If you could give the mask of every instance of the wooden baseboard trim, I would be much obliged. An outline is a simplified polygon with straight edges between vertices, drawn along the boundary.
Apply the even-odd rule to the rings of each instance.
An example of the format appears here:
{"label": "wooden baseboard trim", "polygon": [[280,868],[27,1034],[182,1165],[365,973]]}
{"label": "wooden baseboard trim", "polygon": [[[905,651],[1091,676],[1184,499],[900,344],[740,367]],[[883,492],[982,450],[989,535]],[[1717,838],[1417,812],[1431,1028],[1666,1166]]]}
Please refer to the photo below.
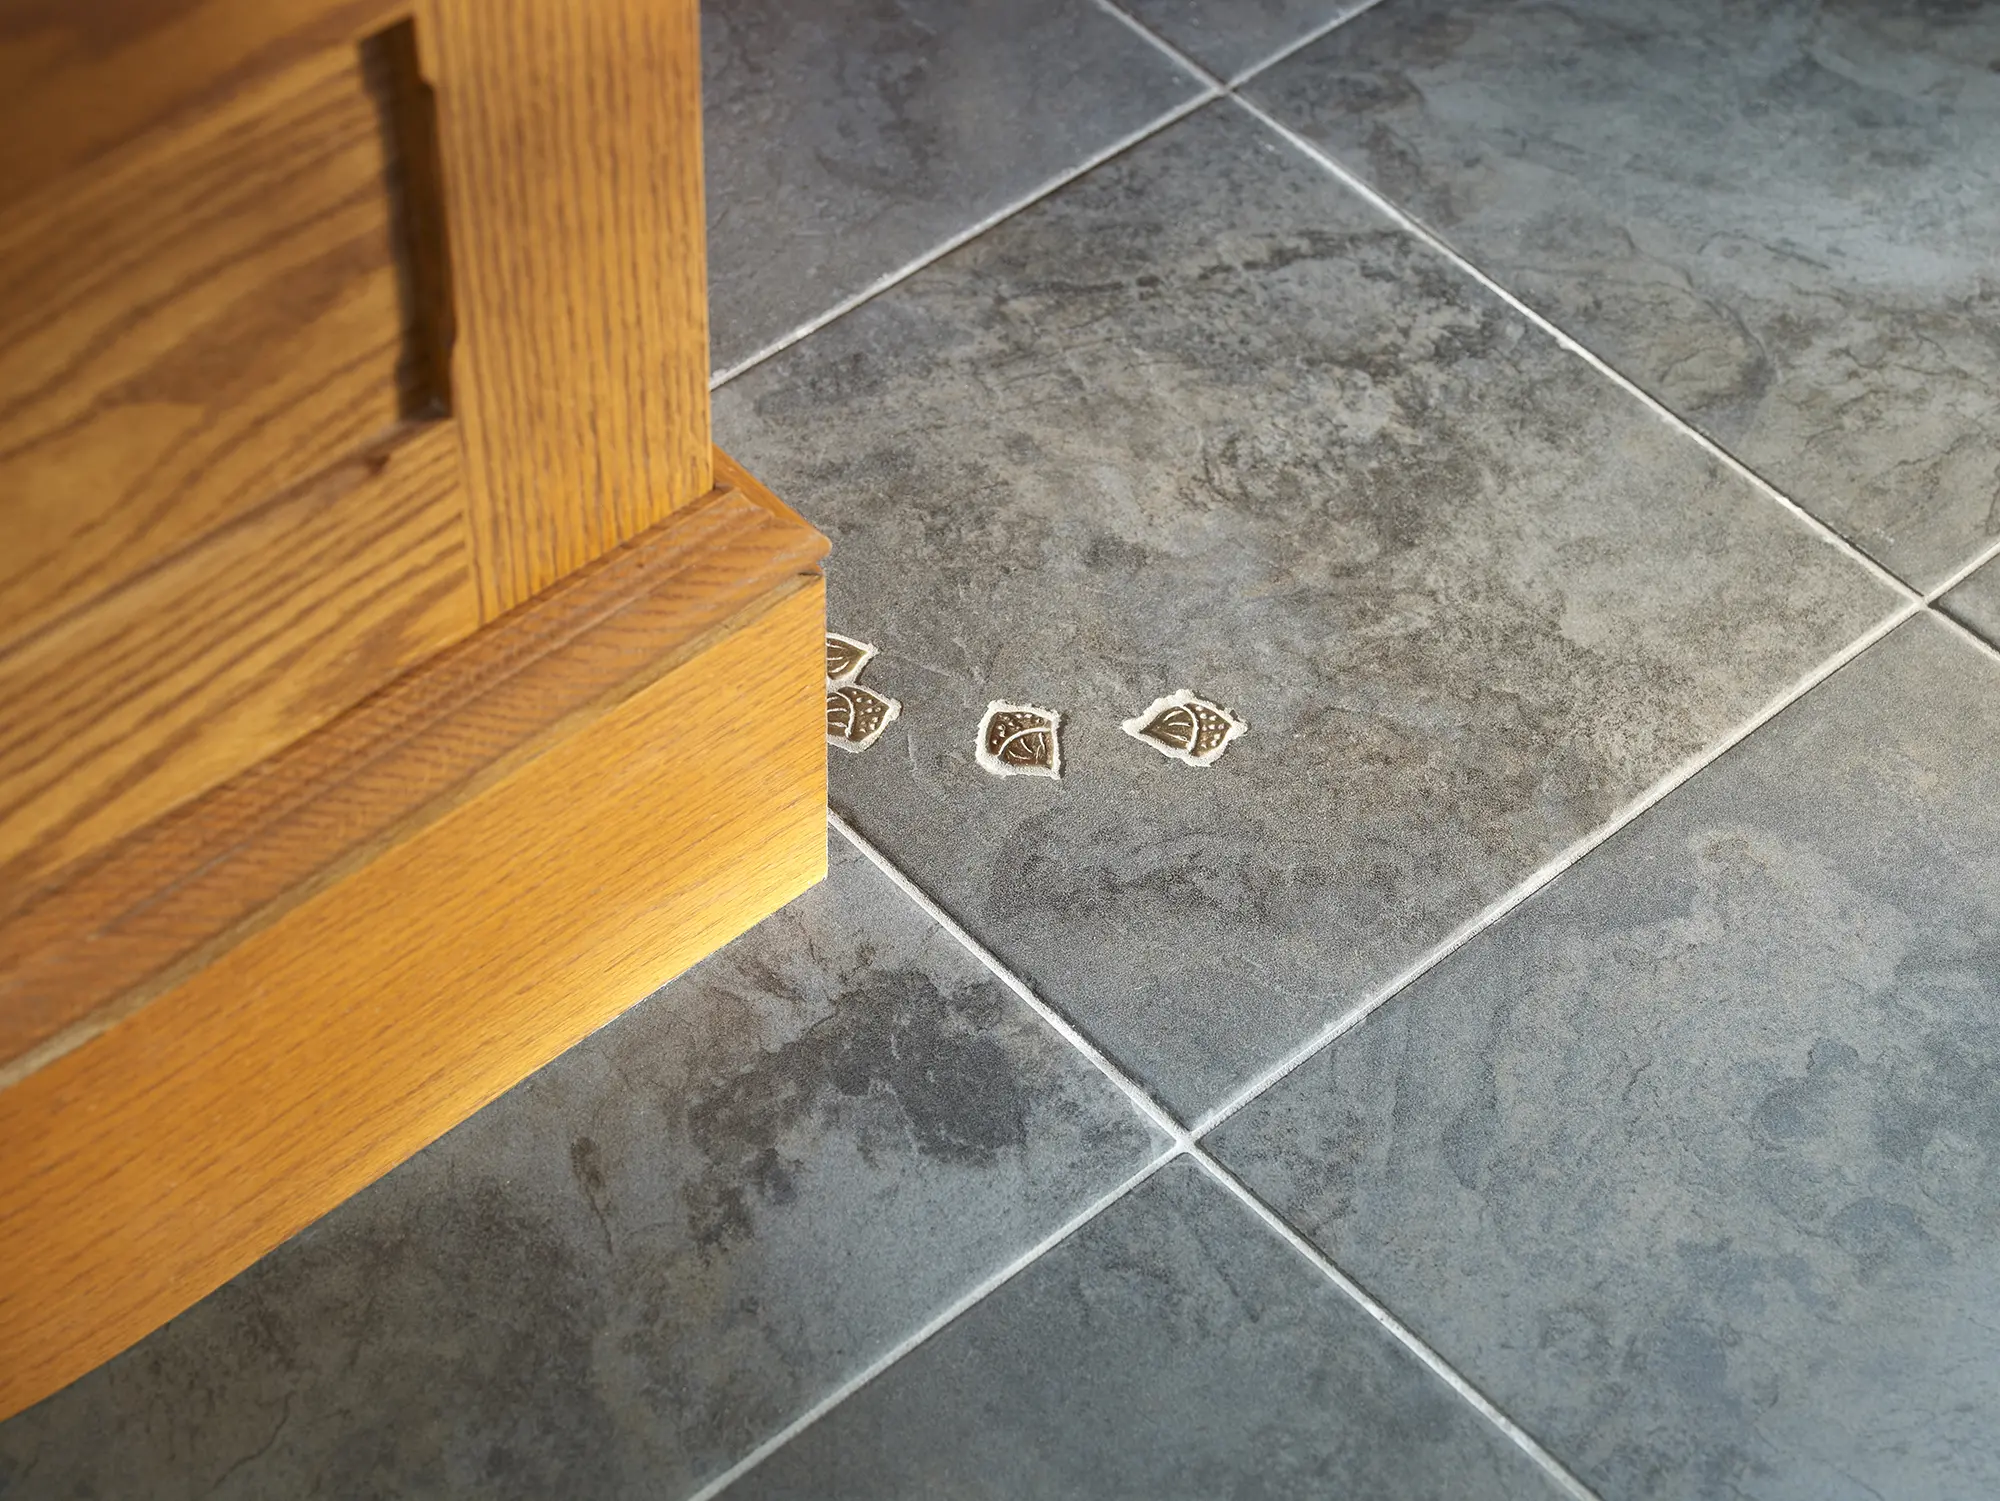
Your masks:
{"label": "wooden baseboard trim", "polygon": [[0,641],[0,701],[10,709],[0,728],[0,917],[76,863],[325,724],[392,679],[477,629],[477,601],[466,555],[454,433],[434,423],[330,471],[202,538],[23,639]]}
{"label": "wooden baseboard trim", "polygon": [[315,734],[71,870],[61,884],[0,909],[0,1417],[14,1412],[124,1348],[824,873],[823,539],[774,501],[726,487],[423,665]]}

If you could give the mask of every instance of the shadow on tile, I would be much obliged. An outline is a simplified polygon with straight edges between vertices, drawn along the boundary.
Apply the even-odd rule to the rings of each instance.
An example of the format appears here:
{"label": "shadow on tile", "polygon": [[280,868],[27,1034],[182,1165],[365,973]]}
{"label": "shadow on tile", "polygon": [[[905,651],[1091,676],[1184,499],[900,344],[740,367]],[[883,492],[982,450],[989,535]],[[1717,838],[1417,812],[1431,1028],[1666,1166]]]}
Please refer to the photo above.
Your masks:
{"label": "shadow on tile", "polygon": [[709,0],[702,6],[712,364],[723,371],[1137,131],[1199,91],[1183,70],[1088,0]]}
{"label": "shadow on tile", "polygon": [[1218,1155],[1605,1499],[1754,1496],[1775,1501],[1915,1500],[2000,1494],[2000,1362],[1991,1323],[2000,1301],[2000,741],[2000,664],[1926,615],[1906,624],[1220,1129],[1211,1143]]}
{"label": "shadow on tile", "polygon": [[922,1498],[1166,1501],[1224,1496],[1278,1498],[1546,1498],[1557,1494],[1532,1462],[1187,1158],[1180,1158],[801,1434],[725,1492],[733,1501]]}
{"label": "shadow on tile", "polygon": [[10,1497],[673,1497],[718,1472],[964,1291],[1122,1181],[1161,1149],[1121,1096],[858,855],[836,840],[830,880],[596,1035],[126,1354],[0,1427],[0,1493]]}
{"label": "shadow on tile", "polygon": [[1389,0],[1256,79],[1248,92],[1453,242],[1474,262],[1879,561],[1921,589],[1936,585],[2000,534],[2000,350],[1990,333],[2000,315],[2000,7],[1929,0],[1863,3],[1624,0],[1578,8],[1508,0]]}
{"label": "shadow on tile", "polygon": [[[883,648],[869,681],[905,706],[883,741],[831,766],[833,801],[926,890],[1190,1120],[1200,1116],[1687,758],[1711,744],[1891,610],[1894,596],[1802,523],[1395,229],[1241,110],[1225,102],[1196,112],[717,393],[720,439],[833,535],[831,621]],[[1121,721],[1180,686],[1232,708],[1251,726],[1211,770],[1174,765],[1122,732]],[[974,765],[974,730],[992,698],[1064,712],[1063,780],[995,779]]]}

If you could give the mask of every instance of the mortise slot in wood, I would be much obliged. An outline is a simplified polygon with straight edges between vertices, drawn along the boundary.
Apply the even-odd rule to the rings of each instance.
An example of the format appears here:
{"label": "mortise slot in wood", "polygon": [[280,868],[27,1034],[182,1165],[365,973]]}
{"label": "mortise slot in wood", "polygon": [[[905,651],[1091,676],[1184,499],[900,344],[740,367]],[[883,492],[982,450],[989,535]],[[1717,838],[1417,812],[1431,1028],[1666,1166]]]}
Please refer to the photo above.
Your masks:
{"label": "mortise slot in wood", "polygon": [[399,291],[404,311],[405,349],[397,370],[400,413],[409,420],[439,420],[452,415],[451,354],[456,334],[435,91],[422,74],[413,21],[404,19],[361,42],[362,71],[381,113]]}

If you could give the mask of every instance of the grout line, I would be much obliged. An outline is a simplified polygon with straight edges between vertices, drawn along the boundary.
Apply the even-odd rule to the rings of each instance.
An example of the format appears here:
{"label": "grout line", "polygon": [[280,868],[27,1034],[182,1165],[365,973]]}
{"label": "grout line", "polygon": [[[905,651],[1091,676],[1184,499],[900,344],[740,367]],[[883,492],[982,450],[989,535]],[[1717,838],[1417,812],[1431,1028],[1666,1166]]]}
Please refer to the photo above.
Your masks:
{"label": "grout line", "polygon": [[1598,827],[1583,835],[1348,1011],[1333,1020],[1288,1055],[1251,1080],[1230,1099],[1195,1122],[1188,1130],[1199,1141],[1479,934],[1496,924],[1612,837],[1904,623],[1925,610],[1920,600],[1911,599],[1766,703],[1722,741],[1680,763]]}
{"label": "grout line", "polygon": [[1375,7],[1381,0],[1361,0],[1361,2],[1329,21],[1311,30],[1296,41],[1286,44],[1260,61],[1232,76],[1228,82],[1228,88],[1234,90],[1271,68]]}
{"label": "grout line", "polygon": [[1928,614],[1987,655],[2000,661],[2000,647],[1942,610],[1932,609]]}
{"label": "grout line", "polygon": [[917,1329],[822,1396],[813,1405],[692,1494],[687,1501],[709,1501],[828,1412],[1142,1184],[1168,1163],[1190,1150],[1178,1144],[1161,1151],[1137,1171],[1020,1255],[970,1288]]}
{"label": "grout line", "polygon": [[1531,1436],[1380,1303],[1346,1275],[1326,1255],[1205,1150],[1198,1147],[1189,1154],[1221,1186],[1226,1189],[1423,1364],[1526,1454],[1573,1501],[1598,1501],[1595,1495]]}
{"label": "grout line", "polygon": [[1099,5],[1201,82],[1221,92],[1230,92],[1378,5],[1381,0],[1364,0],[1312,29],[1233,75],[1227,81],[1160,35],[1113,0],[1095,0]]}
{"label": "grout line", "polygon": [[[708,1501],[813,1423],[1181,1155],[1189,1156],[1522,1451],[1575,1501],[1597,1498],[1543,1447],[1208,1152],[1198,1141],[1478,934],[1497,923],[1645,812],[2000,553],[1997,542],[1927,594],[1922,595],[1493,279],[1442,238],[1349,171],[1330,154],[1236,93],[1236,88],[1380,3],[1367,0],[1223,82],[1108,0],[1095,3],[1179,65],[1201,88],[1190,100],[1014,203],[970,227],[710,380],[716,390],[1026,208],[1217,98],[1226,97],[1321,166],[1356,195],[1682,434],[1903,598],[1900,607],[1751,716],[1726,740],[1676,767],[1596,830],[1574,843],[1361,1002],[1188,1129],[1183,1127],[1133,1079],[1032,990],[830,807],[827,823],[1114,1085],[1172,1143],[1137,1172],[1003,1268],[991,1274],[695,1493],[690,1501]],[[1940,612],[1934,612],[1952,628],[1997,658],[2000,650]]]}
{"label": "grout line", "polygon": [[1193,1135],[1132,1078],[1109,1058],[1065,1017],[1038,996],[842,817],[829,807],[827,822],[910,898],[977,961],[1005,985],[1127,1097],[1137,1110],[1174,1142],[1176,1151],[1193,1147]]}
{"label": "grout line", "polygon": [[1193,59],[1163,38],[1112,0],[1095,0],[1098,7],[1123,24],[1185,71],[1217,94],[1225,92],[1229,86],[1216,74]]}
{"label": "grout line", "polygon": [[708,387],[712,392],[886,292],[948,254],[1057,191],[1107,161],[1128,150],[1220,96],[1220,85],[1210,85],[1163,115],[1037,187],[1024,196],[949,237],[896,270],[890,272],[720,373],[712,374]]}
{"label": "grout line", "polygon": [[1639,402],[1673,429],[1697,443],[1715,460],[1803,522],[1822,542],[1847,556],[1906,599],[1920,599],[1918,592],[1717,443],[1708,437],[1478,267],[1442,237],[1362,180],[1323,148],[1280,122],[1257,104],[1228,90],[1224,96],[1313,160],[1363,200],[1497,298],[1570,353]]}
{"label": "grout line", "polygon": [[1925,594],[1924,601],[1927,605],[1934,605],[1944,596],[1988,563],[2000,557],[2000,541],[1996,541],[1981,551]]}
{"label": "grout line", "polygon": [[[1847,556],[1905,599],[1918,598],[1919,592],[1724,448],[1496,280],[1440,235],[1354,173],[1323,147],[1283,124],[1262,107],[1236,90],[1285,58],[1373,8],[1381,0],[1368,0],[1225,83],[1109,0],[1095,0],[1100,7],[1138,33],[1210,90],[1209,98],[1225,97],[1322,167],[1348,189],[1553,340],[1563,349],[1640,403],[1679,434],[1693,440],[1716,461],[1791,514],[1826,545]],[[1947,583],[1956,583],[1972,570],[1967,567]],[[1978,561],[2000,552],[1999,544]]]}
{"label": "grout line", "polygon": [[979,960],[1174,1137],[1174,1143],[1120,1187],[1004,1271],[991,1278],[900,1346],[766,1443],[691,1501],[704,1501],[844,1397],[1021,1270],[1169,1162],[1187,1155],[1263,1220],[1389,1334],[1516,1445],[1576,1501],[1598,1501],[1532,1437],[1356,1283],[1157,1107],[1139,1086],[1042,1001],[831,808],[827,822]]}

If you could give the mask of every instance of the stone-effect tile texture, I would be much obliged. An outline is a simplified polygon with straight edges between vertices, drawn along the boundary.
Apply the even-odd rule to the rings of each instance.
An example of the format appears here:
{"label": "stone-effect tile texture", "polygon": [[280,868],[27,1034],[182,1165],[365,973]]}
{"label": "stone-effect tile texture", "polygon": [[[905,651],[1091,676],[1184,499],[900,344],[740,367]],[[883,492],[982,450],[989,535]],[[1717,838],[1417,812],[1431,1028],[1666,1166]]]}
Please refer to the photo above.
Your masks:
{"label": "stone-effect tile texture", "polygon": [[1217,1153],[1607,1500],[1753,1496],[1771,1501],[1926,1501],[2000,1493],[2000,853],[2000,664],[1926,616],[1902,627],[1215,1133]]}
{"label": "stone-effect tile texture", "polygon": [[820,1501],[934,1498],[1059,1501],[1206,1501],[1215,1497],[1299,1498],[1545,1498],[1556,1494],[1536,1466],[1192,1162],[1179,1159],[748,1473],[726,1495]]}
{"label": "stone-effect tile texture", "polygon": [[[1208,106],[716,393],[719,440],[833,535],[831,624],[882,646],[867,681],[903,701],[903,717],[872,750],[832,765],[832,799],[918,883],[1191,1119],[1216,1103],[1889,610],[1887,587],[1410,239],[1233,104]],[[1121,720],[1182,685],[1231,708],[1251,726],[1212,770],[1176,766],[1122,733]],[[994,697],[1064,711],[1064,780],[993,779],[973,764],[974,727]]]}
{"label": "stone-effect tile texture", "polygon": [[1257,79],[1249,92],[1441,233],[1486,271],[1912,584],[1934,586],[2000,531],[2000,261],[2000,7],[1953,0],[1620,0],[1580,7],[1515,0],[1388,0]]}
{"label": "stone-effect tile texture", "polygon": [[702,9],[712,362],[723,371],[1149,124],[1199,91],[1185,71],[1088,0],[707,0]]}
{"label": "stone-effect tile texture", "polygon": [[1121,9],[1218,78],[1232,81],[1306,36],[1363,8],[1368,0],[1116,0]]}
{"label": "stone-effect tile texture", "polygon": [[836,840],[830,881],[684,976],[123,1356],[0,1428],[0,1493],[12,1498],[674,1497],[724,1468],[861,1365],[1142,1166],[1161,1146],[1107,1083],[862,859]]}
{"label": "stone-effect tile texture", "polygon": [[2000,558],[1986,564],[1945,596],[1938,604],[1943,611],[1996,646],[2000,646]]}

